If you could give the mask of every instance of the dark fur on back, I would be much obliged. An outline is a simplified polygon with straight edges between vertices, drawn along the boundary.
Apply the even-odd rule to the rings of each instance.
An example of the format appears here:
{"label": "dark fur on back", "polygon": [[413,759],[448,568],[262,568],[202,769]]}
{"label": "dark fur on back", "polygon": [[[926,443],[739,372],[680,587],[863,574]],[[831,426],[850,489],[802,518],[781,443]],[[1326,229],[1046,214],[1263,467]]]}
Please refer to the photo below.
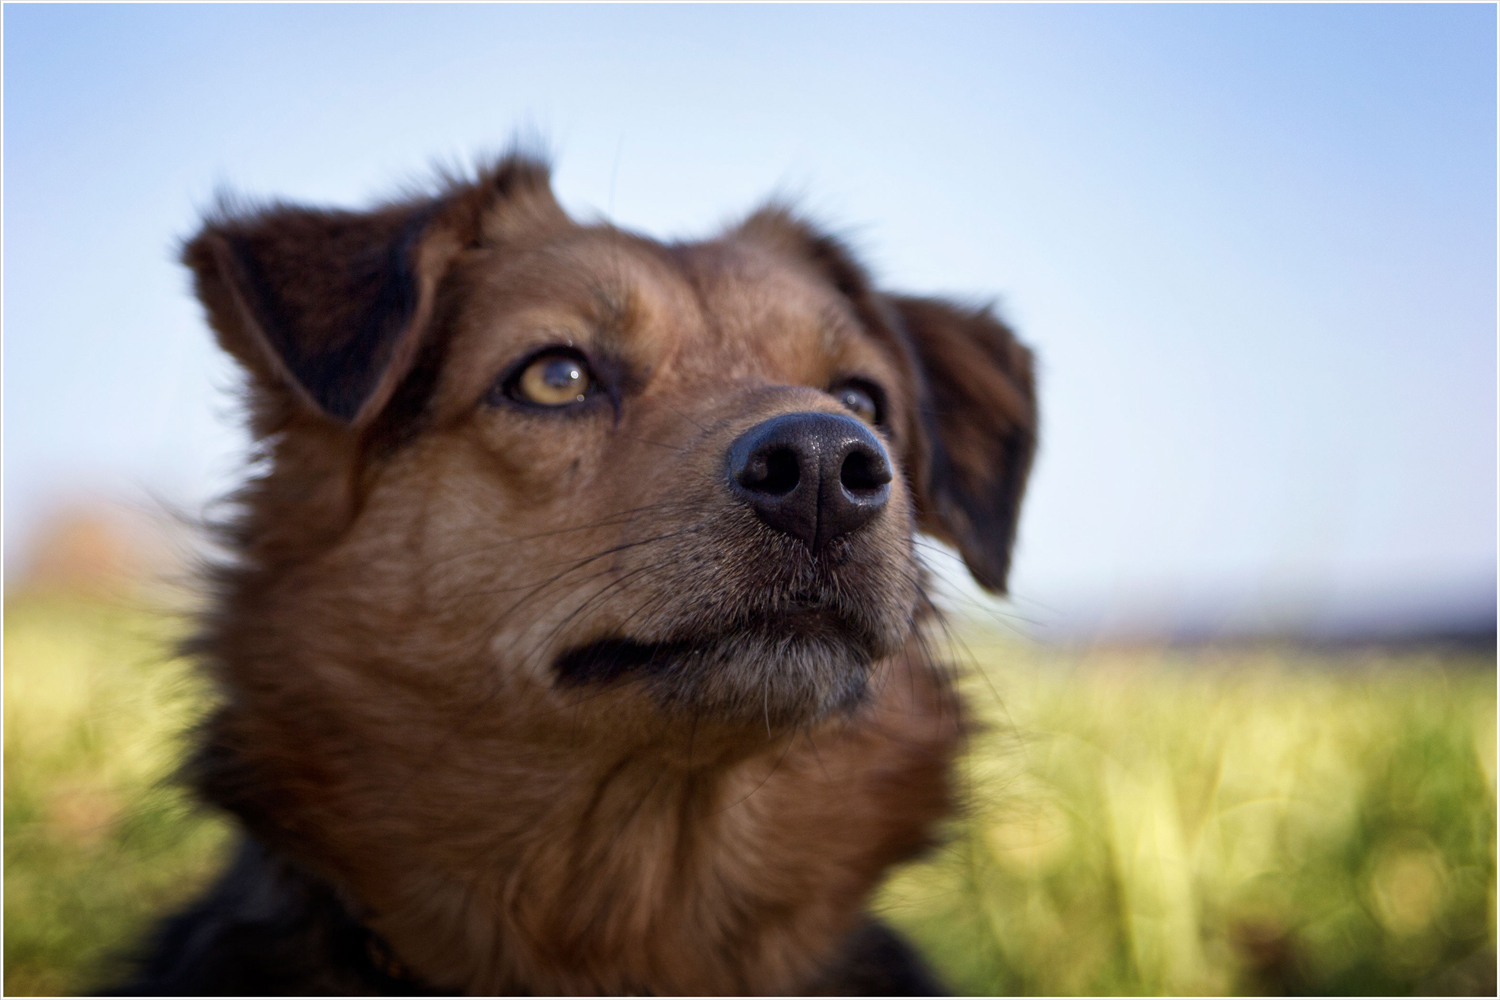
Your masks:
{"label": "dark fur on back", "polygon": [[433,992],[403,976],[381,940],[351,917],[332,888],[251,840],[244,840],[230,868],[204,897],[163,924],[131,980],[113,995],[151,996],[360,995],[418,995]]}
{"label": "dark fur on back", "polygon": [[[416,980],[393,956],[388,945],[350,915],[330,886],[247,839],[230,867],[205,897],[163,923],[145,958],[127,983],[108,994],[123,996],[251,996],[288,995],[403,996],[446,995],[453,991]],[[946,993],[914,949],[883,924],[872,919],[854,930],[830,967],[808,990],[809,995],[852,996],[940,996]],[[517,983],[503,992],[523,996],[527,991]]]}

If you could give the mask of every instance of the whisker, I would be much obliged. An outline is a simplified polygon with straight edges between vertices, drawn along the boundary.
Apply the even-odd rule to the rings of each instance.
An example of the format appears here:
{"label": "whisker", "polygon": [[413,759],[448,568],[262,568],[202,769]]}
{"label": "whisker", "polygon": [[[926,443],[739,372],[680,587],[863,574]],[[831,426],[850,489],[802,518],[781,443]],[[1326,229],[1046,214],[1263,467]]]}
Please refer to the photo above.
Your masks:
{"label": "whisker", "polygon": [[542,539],[631,523],[644,513],[677,509],[696,508],[696,504],[685,501],[662,501],[609,514],[598,520],[583,524],[529,534],[509,537],[477,548],[472,548],[436,559],[429,565],[433,567],[441,566],[459,559],[480,557],[497,551],[504,547],[522,542]]}
{"label": "whisker", "polygon": [[492,632],[512,614],[528,601],[537,596],[547,587],[580,568],[607,556],[639,546],[673,538],[685,533],[684,531],[676,531],[644,539],[615,546],[578,561],[564,570],[538,585],[530,592],[508,607],[490,622],[489,632]]}
{"label": "whisker", "polygon": [[586,609],[609,593],[622,587],[640,575],[653,571],[667,564],[665,561],[642,567],[638,567],[602,587],[567,615],[522,657],[522,664],[528,664],[532,657],[544,648],[568,625]]}
{"label": "whisker", "polygon": [[760,791],[780,767],[785,760],[796,738],[795,733],[786,738],[786,745],[770,770],[750,792],[735,802],[708,815],[720,815],[746,802],[755,794]]}
{"label": "whisker", "polygon": [[622,440],[632,441],[669,450],[676,453],[682,454],[689,451],[689,447],[659,442],[637,436],[625,434],[615,431],[612,436]]}
{"label": "whisker", "polygon": [[668,404],[662,403],[663,407],[694,426],[704,433],[709,433],[710,429],[676,408]]}

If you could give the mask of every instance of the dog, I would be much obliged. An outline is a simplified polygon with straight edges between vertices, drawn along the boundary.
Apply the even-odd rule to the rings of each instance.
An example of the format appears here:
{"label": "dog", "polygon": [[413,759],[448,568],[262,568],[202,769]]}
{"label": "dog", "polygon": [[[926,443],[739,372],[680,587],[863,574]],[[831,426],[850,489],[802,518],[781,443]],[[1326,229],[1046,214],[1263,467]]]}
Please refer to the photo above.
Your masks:
{"label": "dog", "polygon": [[1002,592],[1038,426],[1031,354],[989,310],[879,291],[845,245],[776,203],[709,240],[668,244],[566,215],[540,158],[517,152],[365,212],[221,203],[182,253],[219,344],[244,368],[249,429],[259,450],[224,533],[233,557],[213,572],[213,599],[190,649],[215,681],[220,701],[200,730],[184,776],[200,798],[233,818],[241,846],[219,882],[156,931],[121,994],[929,994],[943,991],[911,947],[866,910],[884,872],[928,847],[954,804],[948,771],[964,740],[965,717],[946,668],[929,656],[923,630],[934,620],[914,546],[921,531],[954,545],[981,586]]}

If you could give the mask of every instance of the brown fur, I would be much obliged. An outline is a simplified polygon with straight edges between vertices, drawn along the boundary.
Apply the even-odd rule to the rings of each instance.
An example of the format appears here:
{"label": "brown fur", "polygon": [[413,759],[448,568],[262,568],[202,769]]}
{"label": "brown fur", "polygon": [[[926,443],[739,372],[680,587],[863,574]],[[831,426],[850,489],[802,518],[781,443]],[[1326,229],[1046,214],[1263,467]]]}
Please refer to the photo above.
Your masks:
{"label": "brown fur", "polygon": [[[962,737],[962,713],[940,670],[922,655],[923,600],[912,535],[923,529],[957,545],[982,584],[1002,589],[1036,425],[1029,353],[987,312],[878,293],[842,247],[777,207],[708,242],[664,245],[605,226],[577,226],[555,203],[541,164],[515,156],[437,193],[357,214],[280,206],[217,215],[184,251],[219,341],[249,372],[250,430],[265,452],[231,532],[237,560],[219,575],[219,599],[197,646],[224,694],[191,770],[196,785],[267,847],[327,883],[415,981],[469,993],[797,993],[824,983],[884,872],[921,849],[950,807],[947,772]],[[845,412],[826,389],[853,375],[884,390],[884,441],[899,471],[883,516],[815,558],[795,540],[768,530],[722,487],[725,449],[746,428],[783,412]],[[572,413],[539,413],[497,399],[491,387],[532,350],[564,342],[585,350],[612,390]],[[687,664],[564,683],[557,666],[570,650],[618,639],[695,651]]]}

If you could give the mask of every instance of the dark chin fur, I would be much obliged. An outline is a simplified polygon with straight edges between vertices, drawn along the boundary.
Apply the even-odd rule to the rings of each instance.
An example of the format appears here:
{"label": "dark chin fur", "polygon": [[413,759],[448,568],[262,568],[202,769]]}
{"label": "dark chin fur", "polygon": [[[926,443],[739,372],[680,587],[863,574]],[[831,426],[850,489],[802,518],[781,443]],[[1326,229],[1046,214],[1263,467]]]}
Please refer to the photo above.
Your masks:
{"label": "dark chin fur", "polygon": [[709,640],[644,642],[620,638],[600,640],[565,652],[554,664],[559,685],[577,687],[638,678],[665,711],[711,712],[724,719],[763,720],[770,726],[783,726],[813,722],[854,708],[864,699],[873,662],[884,653],[883,643],[852,639],[829,631],[807,630],[790,631],[748,627]]}

